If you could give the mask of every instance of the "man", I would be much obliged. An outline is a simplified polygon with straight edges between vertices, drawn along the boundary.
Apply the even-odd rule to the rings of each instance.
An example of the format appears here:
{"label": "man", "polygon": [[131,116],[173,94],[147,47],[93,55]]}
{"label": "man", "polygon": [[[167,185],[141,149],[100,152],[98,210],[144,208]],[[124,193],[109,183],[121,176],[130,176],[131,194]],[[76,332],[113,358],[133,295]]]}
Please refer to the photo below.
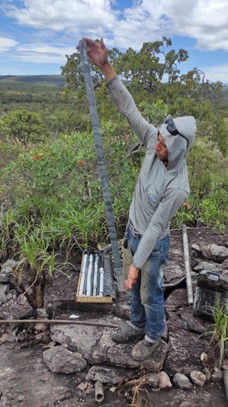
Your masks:
{"label": "man", "polygon": [[129,213],[129,221],[127,227],[125,245],[132,261],[128,268],[127,277],[124,284],[130,298],[131,320],[121,326],[118,331],[113,334],[112,339],[119,343],[126,343],[138,339],[142,339],[134,347],[132,353],[133,360],[141,361],[150,357],[159,344],[164,328],[164,298],[162,286],[163,280],[163,266],[166,262],[169,245],[169,225],[170,221],[186,198],[189,192],[189,185],[185,157],[193,142],[196,130],[195,119],[191,116],[178,117],[174,119],[169,115],[164,122],[158,129],[143,118],[137,108],[132,97],[117,75],[108,59],[108,51],[105,46],[103,40],[96,42],[90,39],[83,38],[87,45],[88,54],[93,63],[100,68],[103,73],[111,96],[119,110],[128,121],[132,129],[136,132],[146,149],[146,153],[135,189]]}

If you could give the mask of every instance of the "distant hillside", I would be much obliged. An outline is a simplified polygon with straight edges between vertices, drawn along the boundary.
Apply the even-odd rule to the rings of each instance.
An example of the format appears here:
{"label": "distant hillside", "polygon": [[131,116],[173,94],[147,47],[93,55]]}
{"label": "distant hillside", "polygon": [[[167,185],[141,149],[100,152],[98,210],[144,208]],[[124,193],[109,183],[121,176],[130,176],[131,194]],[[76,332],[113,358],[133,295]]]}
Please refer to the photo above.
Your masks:
{"label": "distant hillside", "polygon": [[14,89],[23,87],[30,88],[44,87],[49,86],[53,87],[62,88],[65,86],[65,80],[63,76],[61,75],[29,75],[21,76],[3,75],[5,76],[0,76],[0,89],[14,88]]}

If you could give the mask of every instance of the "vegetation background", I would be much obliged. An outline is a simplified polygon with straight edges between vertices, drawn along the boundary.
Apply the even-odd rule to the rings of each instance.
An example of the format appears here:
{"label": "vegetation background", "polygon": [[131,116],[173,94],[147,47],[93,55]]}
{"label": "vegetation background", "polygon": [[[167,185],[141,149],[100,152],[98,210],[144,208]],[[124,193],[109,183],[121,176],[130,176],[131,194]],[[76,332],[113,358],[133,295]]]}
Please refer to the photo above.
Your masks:
{"label": "vegetation background", "polygon": [[[0,159],[0,191],[1,213],[0,248],[1,261],[11,258],[20,261],[19,275],[24,270],[33,270],[37,282],[47,272],[50,276],[56,268],[57,253],[64,251],[67,262],[70,252],[76,248],[97,247],[100,242],[108,242],[109,238],[102,191],[97,168],[96,156],[79,54],[66,55],[66,63],[60,76],[0,76],[0,132],[1,136]],[[188,200],[177,213],[172,223],[172,228],[180,228],[183,223],[192,226],[200,225],[218,228],[222,231],[228,219],[228,161],[227,157],[228,141],[228,87],[220,82],[211,83],[206,80],[204,73],[196,68],[186,74],[181,73],[181,63],[187,61],[188,55],[185,50],[173,50],[171,40],[164,37],[161,41],[144,43],[139,53],[130,48],[124,54],[115,48],[110,51],[110,57],[117,71],[128,87],[144,117],[158,126],[169,112],[174,116],[195,115],[197,122],[197,139],[187,158],[190,179],[191,193]],[[127,220],[129,207],[135,183],[144,153],[143,146],[138,145],[138,139],[117,111],[106,91],[106,87],[99,71],[93,65],[92,70],[96,99],[112,201],[118,236],[121,239]]]}

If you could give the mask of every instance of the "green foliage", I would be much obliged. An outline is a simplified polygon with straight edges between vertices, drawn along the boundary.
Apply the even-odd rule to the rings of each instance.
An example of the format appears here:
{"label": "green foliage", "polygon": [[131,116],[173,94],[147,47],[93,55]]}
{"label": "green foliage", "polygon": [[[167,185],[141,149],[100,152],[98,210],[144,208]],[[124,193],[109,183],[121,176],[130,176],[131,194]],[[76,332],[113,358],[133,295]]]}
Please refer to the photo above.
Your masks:
{"label": "green foliage", "polygon": [[23,146],[27,146],[29,142],[33,142],[38,140],[42,138],[41,136],[43,132],[42,126],[41,124],[41,120],[38,114],[30,112],[24,109],[23,109],[12,112],[7,115],[3,117],[1,125],[1,132],[12,142],[18,143]]}
{"label": "green foliage", "polygon": [[176,62],[180,63],[186,61],[188,55],[186,51],[181,49],[177,53],[174,50],[166,51],[172,44],[171,40],[163,37],[161,41],[149,42],[144,43],[139,52],[134,51],[131,47],[127,51],[119,56],[117,61],[114,61],[114,65],[118,72],[120,74],[127,80],[132,82],[133,88],[143,89],[150,93],[153,93],[161,88],[161,82],[165,76],[168,76],[168,81],[171,82],[178,79],[180,71],[176,68]]}
{"label": "green foliage", "polygon": [[228,338],[228,322],[227,307],[227,303],[226,305],[220,304],[218,303],[213,311],[213,315],[215,323],[214,328],[214,330],[211,341],[213,342],[217,342],[218,340],[219,346],[219,365],[221,366],[223,362],[225,350],[225,346],[227,342]]}
{"label": "green foliage", "polygon": [[185,206],[181,206],[181,207],[176,214],[171,223],[172,228],[181,228],[183,224],[185,224],[189,226],[196,226],[197,220],[196,221],[197,216],[195,211],[191,204],[189,199],[189,208]]}
{"label": "green foliage", "polygon": [[179,227],[184,223],[194,226],[198,224],[215,227],[221,230],[224,228],[224,224],[228,221],[228,177],[223,175],[228,173],[228,163],[219,150],[208,139],[197,139],[187,157],[188,170],[191,192],[190,196],[188,200],[188,205],[181,208],[176,215],[172,222],[172,227]]}
{"label": "green foliage", "polygon": [[192,192],[201,199],[206,196],[207,196],[211,188],[213,181],[213,176],[219,173],[219,169],[218,162],[225,162],[219,150],[214,148],[214,146],[210,143],[208,139],[203,139],[205,140],[195,138],[196,140],[191,149],[187,157],[188,169]]}
{"label": "green foliage", "polygon": [[49,251],[50,245],[49,238],[43,232],[42,228],[31,228],[31,224],[27,224],[26,227],[18,223],[15,228],[15,242],[17,245],[18,251],[20,254],[21,265],[22,262],[27,264],[34,270],[36,274],[40,274],[44,272],[48,272],[51,276],[55,267],[55,256],[54,251]]}
{"label": "green foliage", "polygon": [[[7,141],[7,139],[2,136],[1,140],[0,149],[0,169],[2,169],[8,165],[9,163],[13,161],[20,155],[21,151],[21,147],[15,144],[12,144]],[[2,187],[2,185],[1,184],[0,187],[0,191]],[[1,123],[0,126],[1,128]]]}
{"label": "green foliage", "polygon": [[227,206],[228,198],[228,190],[224,190],[221,185],[214,185],[211,191],[209,196],[201,201],[199,205],[199,222],[207,225],[213,225],[217,228],[223,230],[224,228],[224,223],[228,221],[228,210]]}
{"label": "green foliage", "polygon": [[[65,194],[69,195],[76,187],[81,196],[84,189],[87,167],[94,166],[95,154],[92,148],[91,138],[87,135],[82,133],[78,133],[73,136],[63,136],[55,141],[51,144],[41,144],[21,154],[16,162],[12,162],[3,172],[12,179],[16,179],[20,190],[25,187],[31,197],[35,194],[44,194],[48,196],[54,195],[61,199]],[[10,188],[17,189],[17,186],[10,184],[8,192],[11,196]],[[84,161],[83,151],[86,151],[86,161]]]}
{"label": "green foliage", "polygon": [[164,119],[168,114],[170,110],[169,111],[169,106],[162,100],[157,99],[156,102],[150,103],[143,101],[139,104],[139,108],[146,120],[152,123],[156,126],[159,126],[164,120]]}
{"label": "green foliage", "polygon": [[210,341],[211,351],[215,361],[216,367],[220,368],[227,357],[226,353],[228,350],[227,346],[228,336],[228,317],[227,312],[228,304],[226,300],[226,302],[222,302],[218,300],[214,307],[210,306],[209,308],[213,318],[214,322],[212,329],[208,332],[206,332],[202,335],[211,336]]}
{"label": "green foliage", "polygon": [[[13,161],[1,171],[1,177],[4,193],[1,198],[9,197],[15,209],[15,224],[21,223],[27,218],[30,225],[31,221],[34,228],[42,229],[47,234],[49,241],[49,248],[67,241],[72,243],[73,234],[82,245],[97,244],[98,240],[108,239],[108,229],[103,201],[102,191],[96,161],[96,154],[92,135],[87,133],[77,133],[70,136],[64,135],[56,140],[51,144],[40,144],[21,153],[17,159]],[[136,177],[137,170],[127,157],[127,145],[125,139],[121,137],[114,138],[115,128],[107,122],[103,129],[104,150],[106,155],[110,182],[110,189],[112,196],[117,228],[122,233],[123,226],[121,222],[125,223]],[[124,200],[122,194],[125,188]]]}

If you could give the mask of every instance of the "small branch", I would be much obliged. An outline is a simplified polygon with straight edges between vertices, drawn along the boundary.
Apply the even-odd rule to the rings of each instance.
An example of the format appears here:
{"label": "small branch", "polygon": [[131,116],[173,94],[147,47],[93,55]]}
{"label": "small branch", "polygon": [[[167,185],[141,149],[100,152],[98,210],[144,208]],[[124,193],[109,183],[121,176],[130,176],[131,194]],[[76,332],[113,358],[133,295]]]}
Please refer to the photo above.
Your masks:
{"label": "small branch", "polygon": [[34,280],[31,284],[23,293],[24,296],[27,294],[30,289],[34,286],[37,281],[38,277],[38,272],[36,271],[35,279]]}

